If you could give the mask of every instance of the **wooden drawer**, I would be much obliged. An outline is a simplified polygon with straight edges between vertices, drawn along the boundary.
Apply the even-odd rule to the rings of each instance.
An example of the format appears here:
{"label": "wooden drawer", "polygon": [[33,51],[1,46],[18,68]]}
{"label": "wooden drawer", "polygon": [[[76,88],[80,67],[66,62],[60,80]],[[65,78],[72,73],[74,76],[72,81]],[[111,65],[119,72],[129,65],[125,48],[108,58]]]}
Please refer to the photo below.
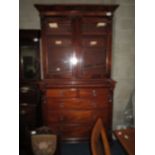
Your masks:
{"label": "wooden drawer", "polygon": [[55,123],[53,122],[58,123],[58,122],[65,123],[86,123],[90,122],[95,119],[95,116],[94,111],[88,110],[83,111],[81,110],[82,111],[78,110],[80,111],[72,110],[57,110],[55,111],[47,111],[47,115],[48,113],[47,118],[48,116],[47,121],[49,123]]}
{"label": "wooden drawer", "polygon": [[92,109],[96,106],[90,101],[92,100],[84,99],[75,98],[71,99],[59,99],[47,98],[47,103],[46,103],[48,108],[51,109],[55,109],[59,110],[57,109],[76,110],[91,109]]}
{"label": "wooden drawer", "polygon": [[109,95],[109,90],[108,89],[100,88],[93,88],[95,89],[91,88],[93,89],[87,88],[89,89],[85,88],[84,89],[80,89],[79,92],[80,97],[101,97],[105,100],[107,100]]}
{"label": "wooden drawer", "polygon": [[48,89],[46,92],[46,97],[52,97],[54,98],[65,97],[63,98],[68,97],[77,97],[77,89],[72,88],[70,89]]}
{"label": "wooden drawer", "polygon": [[88,124],[80,125],[82,126],[78,125],[65,124],[61,127],[61,131],[62,139],[68,140],[66,139],[70,140],[83,139],[88,139],[89,136],[90,138],[91,128],[92,130],[92,125]]}
{"label": "wooden drawer", "polygon": [[53,110],[55,109],[59,110],[60,109],[73,110],[71,109],[81,110],[85,109],[86,110],[97,108],[104,108],[108,106],[109,106],[108,100],[105,99],[107,98],[98,97],[100,98],[95,99],[91,99],[91,100],[88,98],[82,98],[66,99],[59,99],[47,98],[46,105],[48,108],[49,109]]}
{"label": "wooden drawer", "polygon": [[108,21],[108,20],[104,18],[100,18],[94,17],[95,18],[91,17],[86,17],[82,18],[82,33],[83,35],[98,34],[96,35],[106,34],[108,33],[110,28],[111,28],[111,21]]}
{"label": "wooden drawer", "polygon": [[66,34],[64,35],[68,34],[67,35],[72,33],[72,27],[71,20],[67,18],[63,17],[53,17],[49,18],[46,18],[46,20],[44,24],[44,27],[46,35],[54,34],[55,35],[61,35]]}

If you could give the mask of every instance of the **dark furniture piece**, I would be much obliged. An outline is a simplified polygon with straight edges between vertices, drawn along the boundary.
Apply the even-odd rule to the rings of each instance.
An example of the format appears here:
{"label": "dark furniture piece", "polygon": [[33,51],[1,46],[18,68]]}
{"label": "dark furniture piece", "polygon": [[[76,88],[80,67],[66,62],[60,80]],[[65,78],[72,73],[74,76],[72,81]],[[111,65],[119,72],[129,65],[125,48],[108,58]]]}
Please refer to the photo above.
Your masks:
{"label": "dark furniture piece", "polygon": [[135,129],[133,128],[126,128],[128,129],[115,130],[114,133],[116,137],[124,149],[128,155],[135,155]]}
{"label": "dark furniture piece", "polygon": [[40,83],[40,87],[42,91],[42,102],[43,120],[44,124],[50,127],[53,133],[58,133],[61,137],[62,140],[76,141],[79,140],[88,140],[90,136],[92,128],[98,117],[101,117],[106,130],[110,133],[112,121],[112,113],[113,91],[116,82],[110,78],[111,72],[111,59],[112,27],[112,19],[115,9],[119,6],[115,5],[35,5],[40,14],[41,20],[42,55],[43,67],[43,79]]}
{"label": "dark furniture piece", "polygon": [[39,125],[41,116],[40,117],[39,111],[40,97],[40,93],[38,85],[38,81],[40,81],[40,51],[39,47],[40,35],[40,31],[38,30],[20,30],[19,33],[19,72],[20,70],[19,77],[19,120],[20,118],[19,124],[20,130],[19,134],[20,140],[20,148],[25,149],[29,148],[30,146],[30,131],[35,128]]}

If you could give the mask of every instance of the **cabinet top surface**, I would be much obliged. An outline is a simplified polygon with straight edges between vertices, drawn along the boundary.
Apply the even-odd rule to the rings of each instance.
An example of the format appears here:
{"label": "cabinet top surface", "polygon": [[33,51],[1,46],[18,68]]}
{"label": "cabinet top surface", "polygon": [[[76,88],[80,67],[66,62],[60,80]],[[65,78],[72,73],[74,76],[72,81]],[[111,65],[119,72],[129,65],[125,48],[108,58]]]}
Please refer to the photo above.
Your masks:
{"label": "cabinet top surface", "polygon": [[119,5],[104,5],[100,4],[102,5],[94,4],[58,4],[54,5],[48,4],[50,5],[46,4],[35,4],[34,6],[36,7],[39,12],[46,12],[61,11],[81,11],[79,12],[83,11],[85,12],[98,11],[96,12],[102,11],[100,12],[105,11],[109,11],[114,12]]}

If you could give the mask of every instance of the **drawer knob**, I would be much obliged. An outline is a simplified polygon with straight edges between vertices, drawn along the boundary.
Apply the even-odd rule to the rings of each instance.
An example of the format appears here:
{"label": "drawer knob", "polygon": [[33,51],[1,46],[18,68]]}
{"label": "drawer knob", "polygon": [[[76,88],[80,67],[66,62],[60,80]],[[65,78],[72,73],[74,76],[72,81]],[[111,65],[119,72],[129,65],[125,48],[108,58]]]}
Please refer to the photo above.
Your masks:
{"label": "drawer knob", "polygon": [[63,108],[64,107],[64,103],[60,103],[60,107]]}
{"label": "drawer knob", "polygon": [[96,91],[97,90],[93,90],[92,92],[93,96],[97,96]]}

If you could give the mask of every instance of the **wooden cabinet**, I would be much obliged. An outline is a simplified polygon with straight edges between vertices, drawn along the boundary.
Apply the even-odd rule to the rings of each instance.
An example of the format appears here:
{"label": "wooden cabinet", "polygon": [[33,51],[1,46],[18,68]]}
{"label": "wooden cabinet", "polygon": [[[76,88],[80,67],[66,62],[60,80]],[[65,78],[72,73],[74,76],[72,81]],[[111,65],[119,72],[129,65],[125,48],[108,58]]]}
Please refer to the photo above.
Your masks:
{"label": "wooden cabinet", "polygon": [[111,54],[112,32],[112,19],[115,9],[119,6],[115,5],[34,5],[39,11],[41,19],[42,54],[43,68],[43,79],[40,83],[40,87],[42,91],[42,107],[44,124],[50,127],[54,133],[58,133],[63,140],[83,140],[89,138],[93,126],[98,117],[101,117],[104,124],[107,130],[111,131],[112,115],[112,110],[113,90],[116,82],[110,79],[111,69]]}
{"label": "wooden cabinet", "polygon": [[40,106],[40,93],[38,85],[38,81],[40,81],[40,54],[39,49],[40,31],[38,30],[20,30],[19,33],[19,69],[20,73],[19,88],[19,114],[20,122],[19,120],[20,132],[20,136],[19,134],[20,142],[20,148],[24,148],[29,147],[30,141],[29,137],[30,135],[30,131],[36,128],[41,122],[41,118],[40,114],[39,114],[41,110],[39,112]]}

